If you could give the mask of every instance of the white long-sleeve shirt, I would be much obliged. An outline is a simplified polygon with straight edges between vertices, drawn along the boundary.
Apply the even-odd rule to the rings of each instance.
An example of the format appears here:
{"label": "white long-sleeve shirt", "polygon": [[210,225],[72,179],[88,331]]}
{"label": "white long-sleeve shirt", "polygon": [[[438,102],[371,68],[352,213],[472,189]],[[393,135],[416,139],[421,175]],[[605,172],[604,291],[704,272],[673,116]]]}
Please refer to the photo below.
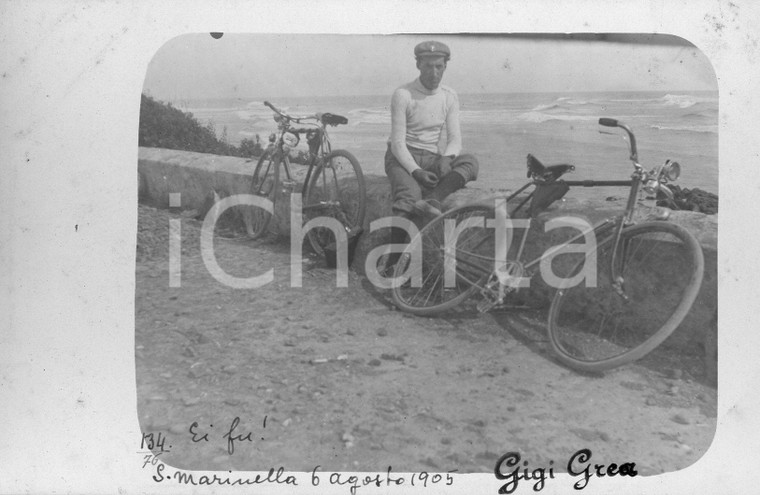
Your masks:
{"label": "white long-sleeve shirt", "polygon": [[459,101],[456,92],[450,88],[442,85],[431,91],[424,87],[419,78],[394,90],[391,103],[391,135],[389,140],[392,152],[402,166],[410,173],[419,168],[406,146],[439,153],[438,145],[445,125],[446,131],[446,145],[442,155],[458,155],[462,150],[459,117]]}

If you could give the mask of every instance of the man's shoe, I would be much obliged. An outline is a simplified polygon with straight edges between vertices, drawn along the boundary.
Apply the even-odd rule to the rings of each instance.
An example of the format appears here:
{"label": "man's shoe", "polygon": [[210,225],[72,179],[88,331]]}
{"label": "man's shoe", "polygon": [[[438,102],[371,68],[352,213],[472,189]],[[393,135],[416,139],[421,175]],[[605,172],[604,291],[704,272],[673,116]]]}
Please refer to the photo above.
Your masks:
{"label": "man's shoe", "polygon": [[417,201],[414,205],[415,211],[420,214],[436,217],[442,215],[441,209],[441,205],[437,200],[433,199],[424,199]]}
{"label": "man's shoe", "polygon": [[428,199],[434,201],[441,202],[454,192],[464,187],[466,182],[464,176],[456,172],[452,171],[441,178],[436,186],[433,190]]}

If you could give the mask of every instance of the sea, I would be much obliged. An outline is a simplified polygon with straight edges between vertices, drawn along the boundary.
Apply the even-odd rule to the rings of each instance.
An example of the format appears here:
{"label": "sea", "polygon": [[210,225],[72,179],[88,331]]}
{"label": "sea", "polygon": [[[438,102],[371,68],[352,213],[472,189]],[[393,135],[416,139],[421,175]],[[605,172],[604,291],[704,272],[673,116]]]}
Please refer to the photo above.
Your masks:
{"label": "sea", "polygon": [[[640,163],[649,170],[668,159],[677,161],[683,170],[677,185],[718,193],[718,92],[663,92],[528,93],[460,94],[460,117],[464,150],[476,155],[480,164],[480,175],[469,187],[493,190],[514,190],[526,181],[526,156],[530,153],[547,165],[566,163],[574,164],[577,170],[568,179],[616,180],[628,178],[633,170],[623,130],[598,126],[599,117],[613,118],[629,125],[635,133]],[[329,112],[347,117],[349,124],[328,128],[333,148],[347,149],[356,156],[366,174],[383,174],[383,159],[390,133],[390,95],[338,96],[210,99],[173,102],[178,108],[192,113],[202,124],[213,123],[218,136],[224,135],[229,142],[236,145],[243,139],[258,136],[265,144],[276,129],[272,111],[262,103],[267,100],[290,114],[301,115]],[[625,196],[625,190],[611,191],[606,188],[576,188],[569,193],[580,199],[596,196]]]}

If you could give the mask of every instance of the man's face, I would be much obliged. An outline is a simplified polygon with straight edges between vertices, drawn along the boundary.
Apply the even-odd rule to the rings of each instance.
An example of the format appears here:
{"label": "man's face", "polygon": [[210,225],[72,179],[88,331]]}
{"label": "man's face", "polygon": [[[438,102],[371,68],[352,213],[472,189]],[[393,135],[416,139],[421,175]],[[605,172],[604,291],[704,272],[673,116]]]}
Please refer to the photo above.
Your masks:
{"label": "man's face", "polygon": [[439,85],[446,67],[445,57],[441,56],[436,57],[420,57],[417,62],[417,67],[420,71],[420,80],[424,87],[430,90],[436,89]]}

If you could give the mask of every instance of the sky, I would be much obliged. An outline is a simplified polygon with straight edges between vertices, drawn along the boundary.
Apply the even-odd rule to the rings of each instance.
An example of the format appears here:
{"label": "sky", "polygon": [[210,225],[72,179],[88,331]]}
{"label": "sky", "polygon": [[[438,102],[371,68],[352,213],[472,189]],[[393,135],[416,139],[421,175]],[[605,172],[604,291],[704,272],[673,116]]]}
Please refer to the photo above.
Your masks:
{"label": "sky", "polygon": [[204,98],[360,95],[384,95],[418,76],[413,53],[414,46],[421,41],[432,39],[447,43],[452,54],[443,82],[462,94],[475,93],[619,91],[666,91],[670,90],[717,91],[717,82],[711,64],[698,48],[678,37],[663,35],[403,35],[309,35],[224,33],[218,40],[206,33],[184,35],[171,39],[158,50],[148,66],[143,89],[152,96],[165,102]]}

